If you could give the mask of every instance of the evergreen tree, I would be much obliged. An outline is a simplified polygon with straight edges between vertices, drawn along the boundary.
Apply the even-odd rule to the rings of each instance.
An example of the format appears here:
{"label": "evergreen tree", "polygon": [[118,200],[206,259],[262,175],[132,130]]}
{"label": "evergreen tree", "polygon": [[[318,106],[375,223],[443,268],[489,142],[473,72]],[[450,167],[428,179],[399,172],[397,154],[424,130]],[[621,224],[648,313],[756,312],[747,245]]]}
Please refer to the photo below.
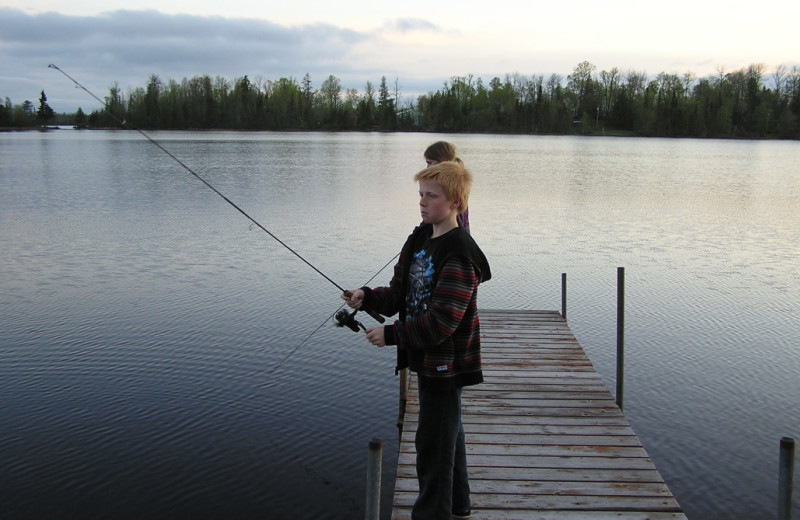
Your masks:
{"label": "evergreen tree", "polygon": [[311,78],[309,73],[306,73],[302,81],[301,111],[303,119],[302,124],[304,129],[312,129],[318,127],[318,122],[314,116],[314,102],[313,102],[315,93],[313,89]]}
{"label": "evergreen tree", "polygon": [[55,114],[53,110],[47,103],[47,98],[45,92],[41,90],[41,94],[39,100],[39,107],[36,114],[36,118],[42,126],[46,126],[48,121],[54,118]]}
{"label": "evergreen tree", "polygon": [[379,88],[378,107],[378,116],[379,128],[382,130],[396,130],[396,113],[394,101],[390,96],[389,90],[385,76],[382,76]]}
{"label": "evergreen tree", "polygon": [[75,128],[80,129],[87,127],[87,117],[83,110],[79,107],[74,117],[74,124]]}
{"label": "evergreen tree", "polygon": [[10,127],[12,123],[12,109],[13,109],[10,98],[6,97],[4,105],[0,105],[0,127]]}

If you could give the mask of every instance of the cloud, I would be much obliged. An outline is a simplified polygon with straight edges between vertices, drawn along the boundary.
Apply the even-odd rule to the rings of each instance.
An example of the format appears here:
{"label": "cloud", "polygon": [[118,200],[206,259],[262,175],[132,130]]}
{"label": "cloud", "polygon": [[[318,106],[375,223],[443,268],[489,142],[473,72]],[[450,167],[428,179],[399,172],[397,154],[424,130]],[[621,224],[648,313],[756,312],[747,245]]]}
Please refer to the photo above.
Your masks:
{"label": "cloud", "polygon": [[[116,11],[96,16],[73,16],[51,13],[29,15],[15,9],[0,9],[0,97],[9,97],[14,104],[36,99],[43,88],[47,91],[49,103],[58,111],[72,111],[78,106],[92,106],[91,102],[68,91],[63,81],[46,68],[49,63],[54,63],[100,97],[106,96],[108,87],[116,83],[124,90],[145,85],[149,76],[154,73],[164,80],[207,75],[234,79],[246,75],[268,79],[287,77],[301,78],[308,72],[317,84],[331,74],[357,76],[354,48],[362,46],[375,36],[325,24],[286,27],[263,20],[164,14],[154,11]],[[61,109],[57,105],[60,100],[79,104]],[[378,78],[360,77],[360,83]]]}
{"label": "cloud", "polygon": [[391,22],[387,24],[389,29],[402,33],[414,32],[418,31],[423,32],[440,32],[442,28],[426,20],[407,18],[403,18]]}

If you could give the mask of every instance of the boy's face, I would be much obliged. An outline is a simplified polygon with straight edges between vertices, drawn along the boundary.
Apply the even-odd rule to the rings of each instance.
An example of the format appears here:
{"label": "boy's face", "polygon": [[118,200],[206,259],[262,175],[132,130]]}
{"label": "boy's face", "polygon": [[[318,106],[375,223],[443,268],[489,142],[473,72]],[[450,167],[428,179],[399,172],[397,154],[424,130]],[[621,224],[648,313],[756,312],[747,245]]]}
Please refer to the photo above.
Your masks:
{"label": "boy's face", "polygon": [[455,220],[457,214],[458,202],[448,200],[443,187],[434,181],[426,180],[419,183],[420,202],[419,202],[422,221],[426,223],[439,224],[451,218]]}

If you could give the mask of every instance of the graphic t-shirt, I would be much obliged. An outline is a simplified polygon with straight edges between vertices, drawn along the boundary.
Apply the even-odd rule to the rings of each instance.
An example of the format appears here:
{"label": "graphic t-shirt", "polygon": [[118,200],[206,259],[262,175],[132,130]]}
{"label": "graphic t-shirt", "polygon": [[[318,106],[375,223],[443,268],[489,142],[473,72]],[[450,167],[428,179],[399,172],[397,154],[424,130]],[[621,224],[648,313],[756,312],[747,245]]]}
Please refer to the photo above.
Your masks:
{"label": "graphic t-shirt", "polygon": [[409,289],[406,295],[406,309],[407,313],[404,319],[409,320],[415,316],[427,310],[427,306],[431,296],[433,285],[433,278],[435,270],[433,255],[429,249],[430,241],[426,241],[422,248],[414,254],[410,268],[408,278],[408,285]]}

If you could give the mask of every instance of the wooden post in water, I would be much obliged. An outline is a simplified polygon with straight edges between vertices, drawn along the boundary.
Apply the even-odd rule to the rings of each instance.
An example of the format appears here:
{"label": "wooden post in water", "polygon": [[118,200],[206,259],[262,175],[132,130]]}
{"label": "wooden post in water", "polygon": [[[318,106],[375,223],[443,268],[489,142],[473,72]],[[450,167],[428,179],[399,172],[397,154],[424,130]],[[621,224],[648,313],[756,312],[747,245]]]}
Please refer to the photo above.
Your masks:
{"label": "wooden post in water", "polygon": [[616,402],[620,409],[623,410],[624,396],[624,267],[618,267],[617,274],[617,354],[616,381]]}
{"label": "wooden post in water", "polygon": [[795,442],[793,438],[783,437],[780,441],[779,474],[778,507],[778,520],[792,520],[792,502],[793,482],[795,451]]}
{"label": "wooden post in water", "polygon": [[561,276],[562,282],[562,287],[561,285],[562,295],[562,317],[565,321],[567,318],[567,274],[563,272]]}
{"label": "wooden post in water", "polygon": [[382,461],[382,440],[373,437],[369,442],[367,477],[367,491],[365,515],[365,520],[379,520],[380,516],[381,465]]}

